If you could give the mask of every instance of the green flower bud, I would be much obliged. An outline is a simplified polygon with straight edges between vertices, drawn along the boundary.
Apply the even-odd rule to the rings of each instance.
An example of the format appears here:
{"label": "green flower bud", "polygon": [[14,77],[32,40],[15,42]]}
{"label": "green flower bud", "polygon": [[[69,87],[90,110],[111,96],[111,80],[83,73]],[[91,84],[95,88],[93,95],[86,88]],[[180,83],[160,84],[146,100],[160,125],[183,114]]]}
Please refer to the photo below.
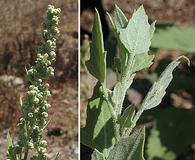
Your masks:
{"label": "green flower bud", "polygon": [[42,83],[42,79],[38,79],[38,82],[41,83]]}
{"label": "green flower bud", "polygon": [[58,25],[59,21],[59,18],[57,16],[53,16],[52,20],[51,21],[52,24],[54,25]]}
{"label": "green flower bud", "polygon": [[42,153],[46,153],[47,151],[47,149],[43,147],[41,147],[37,150]]}
{"label": "green flower bud", "polygon": [[47,145],[47,141],[43,140],[41,142],[41,146],[42,144],[45,148]]}
{"label": "green flower bud", "polygon": [[51,94],[49,90],[46,91],[47,95],[47,96],[51,96]]}
{"label": "green flower bud", "polygon": [[52,106],[50,104],[46,104],[47,108],[50,108]]}
{"label": "green flower bud", "polygon": [[57,54],[53,51],[52,50],[49,54],[50,59],[53,60],[55,59],[56,55]]}
{"label": "green flower bud", "polygon": [[29,112],[31,113],[28,113],[28,117],[32,118],[33,117],[33,113]]}
{"label": "green flower bud", "polygon": [[39,113],[39,111],[40,110],[36,109],[34,111],[35,114]]}
{"label": "green flower bud", "polygon": [[46,88],[49,88],[50,85],[47,83],[45,85]]}
{"label": "green flower bud", "polygon": [[39,100],[36,96],[34,99],[34,103],[37,104],[39,103]]}
{"label": "green flower bud", "polygon": [[50,65],[47,69],[47,71],[48,75],[49,75],[53,76],[54,74],[54,70]]}
{"label": "green flower bud", "polygon": [[34,144],[32,142],[28,142],[28,147],[29,149],[33,149],[34,148]]}
{"label": "green flower bud", "polygon": [[43,112],[42,115],[45,119],[46,118],[48,117],[48,113],[47,112]]}

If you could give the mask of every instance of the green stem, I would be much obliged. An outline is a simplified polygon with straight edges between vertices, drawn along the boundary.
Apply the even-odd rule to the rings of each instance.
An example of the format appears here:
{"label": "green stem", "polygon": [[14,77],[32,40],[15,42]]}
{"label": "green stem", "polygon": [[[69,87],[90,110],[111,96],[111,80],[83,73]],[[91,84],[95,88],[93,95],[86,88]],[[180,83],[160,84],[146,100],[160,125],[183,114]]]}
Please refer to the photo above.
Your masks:
{"label": "green stem", "polygon": [[27,147],[24,155],[24,159],[22,160],[27,160],[28,156],[28,149]]}
{"label": "green stem", "polygon": [[127,129],[124,135],[125,136],[129,136],[133,129],[136,125],[138,120],[139,120],[139,118],[143,112],[145,110],[141,108],[143,108],[142,106],[138,111],[133,119],[133,122],[130,128]]}
{"label": "green stem", "polygon": [[129,57],[125,70],[124,68],[124,72],[122,73],[120,81],[118,81],[115,87],[116,90],[119,90],[117,91],[118,93],[116,99],[115,105],[116,103],[116,108],[117,112],[116,113],[120,116],[122,111],[123,101],[124,101],[127,89],[129,88],[133,81],[133,79],[135,75],[131,73],[131,69],[133,64],[134,58],[134,54],[133,54]]}

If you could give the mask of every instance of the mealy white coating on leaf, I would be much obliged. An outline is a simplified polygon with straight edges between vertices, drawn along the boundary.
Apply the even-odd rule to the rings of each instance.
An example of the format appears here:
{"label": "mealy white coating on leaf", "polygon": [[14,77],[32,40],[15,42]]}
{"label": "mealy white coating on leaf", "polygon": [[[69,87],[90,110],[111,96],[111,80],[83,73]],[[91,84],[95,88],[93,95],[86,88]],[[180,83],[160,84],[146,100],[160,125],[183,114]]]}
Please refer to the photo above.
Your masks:
{"label": "mealy white coating on leaf", "polygon": [[147,53],[151,44],[151,35],[153,34],[154,30],[154,26],[155,22],[151,27],[149,23],[148,22],[148,17],[146,14],[143,6],[142,6],[134,13],[133,13],[132,17],[129,21],[127,26],[125,29],[121,29],[120,34],[120,39],[123,44],[128,51],[132,54],[136,54]]}
{"label": "mealy white coating on leaf", "polygon": [[150,34],[151,40],[153,36],[155,31],[155,27],[156,21],[154,21],[150,26]]}
{"label": "mealy white coating on leaf", "polygon": [[142,107],[145,111],[146,110],[153,108],[157,106],[161,103],[162,99],[166,93],[166,90],[168,86],[173,78],[173,77],[172,73],[175,68],[180,64],[182,58],[183,59],[187,60],[186,59],[184,56],[180,56],[182,57],[179,57],[168,65],[161,75],[158,81],[154,83],[151,89],[148,93],[143,102]]}
{"label": "mealy white coating on leaf", "polygon": [[128,137],[126,138],[121,138],[119,141],[112,150],[111,150],[107,160],[145,160],[143,154],[145,138],[145,129],[143,128],[140,130],[135,132]]}
{"label": "mealy white coating on leaf", "polygon": [[104,155],[102,153],[95,149],[91,157],[91,160],[105,160]]}

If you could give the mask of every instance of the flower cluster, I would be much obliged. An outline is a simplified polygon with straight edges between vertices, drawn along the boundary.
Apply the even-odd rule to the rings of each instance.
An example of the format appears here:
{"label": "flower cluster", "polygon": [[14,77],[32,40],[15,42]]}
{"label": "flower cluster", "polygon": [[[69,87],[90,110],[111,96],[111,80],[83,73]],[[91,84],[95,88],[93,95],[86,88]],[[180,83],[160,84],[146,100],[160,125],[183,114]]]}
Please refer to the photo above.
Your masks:
{"label": "flower cluster", "polygon": [[56,45],[56,41],[55,37],[59,34],[59,30],[57,26],[59,22],[59,17],[60,9],[56,9],[53,5],[48,5],[47,16],[47,20],[43,24],[43,37],[44,41],[41,46],[38,47],[37,52],[37,56],[34,67],[33,65],[27,72],[27,79],[30,83],[29,89],[26,95],[23,100],[22,106],[23,118],[21,118],[19,124],[18,123],[19,129],[19,133],[18,144],[8,147],[8,158],[11,160],[19,160],[21,159],[26,160],[28,155],[28,151],[31,149],[35,150],[38,153],[29,159],[33,160],[47,160],[47,148],[46,150],[47,143],[42,137],[42,132],[46,125],[47,124],[46,119],[48,116],[47,110],[50,105],[47,102],[47,97],[50,96],[49,85],[48,83],[44,83],[43,81],[54,74],[54,70],[51,65],[52,61],[54,61],[56,56],[55,51]]}

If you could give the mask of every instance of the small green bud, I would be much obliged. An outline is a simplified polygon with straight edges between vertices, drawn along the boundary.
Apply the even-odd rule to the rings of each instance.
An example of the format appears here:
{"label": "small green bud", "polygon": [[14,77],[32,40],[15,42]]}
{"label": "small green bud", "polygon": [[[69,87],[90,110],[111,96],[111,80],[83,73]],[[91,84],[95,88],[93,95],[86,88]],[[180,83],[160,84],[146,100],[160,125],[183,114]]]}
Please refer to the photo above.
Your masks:
{"label": "small green bud", "polygon": [[53,60],[55,59],[56,55],[57,54],[53,51],[52,50],[49,54],[50,59]]}
{"label": "small green bud", "polygon": [[33,113],[29,112],[31,113],[28,113],[28,117],[32,118],[33,117]]}
{"label": "small green bud", "polygon": [[39,150],[39,152],[44,153],[48,152],[47,151],[47,149],[43,147],[40,147]]}
{"label": "small green bud", "polygon": [[57,16],[53,16],[52,20],[51,21],[52,24],[54,25],[58,25],[59,21],[59,18]]}
{"label": "small green bud", "polygon": [[39,111],[40,110],[36,109],[34,111],[35,114],[39,113]]}
{"label": "small green bud", "polygon": [[46,104],[47,108],[50,108],[52,106],[50,104]]}
{"label": "small green bud", "polygon": [[27,75],[31,75],[35,72],[34,71],[32,68],[27,71]]}
{"label": "small green bud", "polygon": [[42,115],[45,119],[46,118],[48,117],[48,113],[47,112],[43,112]]}
{"label": "small green bud", "polygon": [[49,88],[50,85],[47,83],[45,85],[46,88]]}
{"label": "small green bud", "polygon": [[30,85],[29,88],[31,90],[33,90],[35,86],[34,85]]}
{"label": "small green bud", "polygon": [[42,83],[42,79],[38,79],[38,82],[41,83]]}
{"label": "small green bud", "polygon": [[47,95],[47,96],[51,96],[51,94],[49,90],[46,91]]}
{"label": "small green bud", "polygon": [[47,71],[48,75],[52,75],[53,77],[54,73],[54,70],[50,65],[47,69]]}
{"label": "small green bud", "polygon": [[47,145],[47,141],[43,140],[42,139],[41,143],[45,148]]}
{"label": "small green bud", "polygon": [[39,103],[39,100],[36,96],[34,99],[34,103],[37,104]]}
{"label": "small green bud", "polygon": [[34,147],[34,146],[32,142],[28,142],[28,147],[29,149],[33,149]]}

